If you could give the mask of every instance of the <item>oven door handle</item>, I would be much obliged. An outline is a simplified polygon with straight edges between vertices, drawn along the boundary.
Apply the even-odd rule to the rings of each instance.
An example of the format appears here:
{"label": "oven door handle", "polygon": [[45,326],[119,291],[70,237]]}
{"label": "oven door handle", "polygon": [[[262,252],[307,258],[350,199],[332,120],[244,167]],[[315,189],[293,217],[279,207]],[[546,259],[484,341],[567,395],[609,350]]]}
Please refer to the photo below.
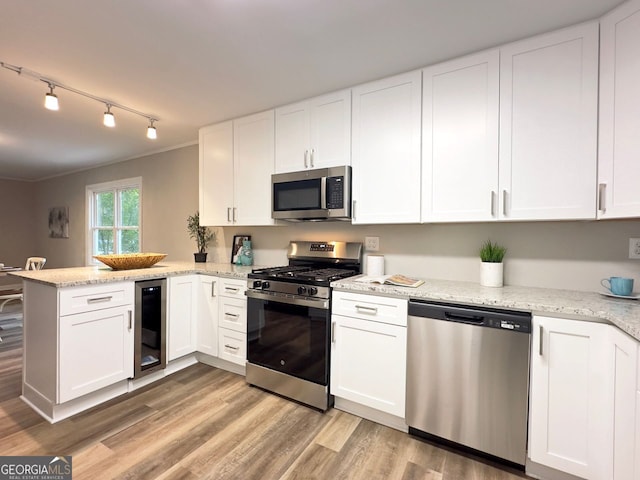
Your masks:
{"label": "oven door handle", "polygon": [[245,295],[249,298],[271,301],[288,304],[315,308],[327,310],[329,309],[329,299],[315,299],[306,297],[290,296],[282,294],[271,294],[259,292],[252,290],[247,290]]}

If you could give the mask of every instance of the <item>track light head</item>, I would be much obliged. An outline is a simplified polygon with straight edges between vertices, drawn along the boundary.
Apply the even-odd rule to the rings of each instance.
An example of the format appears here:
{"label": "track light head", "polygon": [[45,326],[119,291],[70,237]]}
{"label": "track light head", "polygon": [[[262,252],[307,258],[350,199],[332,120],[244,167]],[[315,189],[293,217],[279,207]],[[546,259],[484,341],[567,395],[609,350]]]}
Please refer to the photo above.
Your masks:
{"label": "track light head", "polygon": [[108,111],[104,112],[103,123],[106,126],[111,128],[115,127],[115,116],[110,111],[111,106],[110,104],[106,104],[107,110]]}
{"label": "track light head", "polygon": [[50,92],[46,93],[45,98],[45,102],[44,104],[46,109],[55,111],[59,110],[59,105],[57,96],[53,93],[54,85],[50,83],[49,84]]}
{"label": "track light head", "polygon": [[147,138],[152,139],[156,139],[157,137],[157,132],[155,126],[153,125],[155,120],[150,118],[150,124],[147,129]]}

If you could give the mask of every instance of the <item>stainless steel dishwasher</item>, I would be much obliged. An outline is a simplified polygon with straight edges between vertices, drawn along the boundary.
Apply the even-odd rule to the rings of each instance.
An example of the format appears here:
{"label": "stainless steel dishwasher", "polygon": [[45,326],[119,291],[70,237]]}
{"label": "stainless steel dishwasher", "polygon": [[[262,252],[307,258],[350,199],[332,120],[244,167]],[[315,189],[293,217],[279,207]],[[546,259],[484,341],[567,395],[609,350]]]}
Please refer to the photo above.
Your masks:
{"label": "stainless steel dishwasher", "polygon": [[531,317],[530,313],[410,300],[408,310],[408,333],[406,419],[411,434],[446,443],[452,443],[523,469],[526,459]]}

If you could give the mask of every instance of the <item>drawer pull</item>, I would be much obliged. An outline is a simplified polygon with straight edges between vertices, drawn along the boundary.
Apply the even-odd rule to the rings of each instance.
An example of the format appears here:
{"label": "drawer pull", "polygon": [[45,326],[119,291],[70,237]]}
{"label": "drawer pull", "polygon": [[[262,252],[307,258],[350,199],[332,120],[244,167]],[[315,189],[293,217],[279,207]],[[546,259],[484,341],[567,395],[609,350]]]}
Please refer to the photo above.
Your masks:
{"label": "drawer pull", "polygon": [[239,347],[230,345],[229,344],[225,344],[225,348],[235,351],[239,350]]}
{"label": "drawer pull", "polygon": [[377,307],[371,307],[359,305],[355,305],[356,310],[361,311],[364,313],[375,315],[378,311]]}
{"label": "drawer pull", "polygon": [[87,299],[87,303],[90,304],[100,303],[104,302],[108,302],[112,300],[113,296],[106,296],[102,297],[99,297]]}
{"label": "drawer pull", "polygon": [[232,293],[237,293],[239,291],[239,287],[230,287],[226,286],[225,289],[225,291],[234,292]]}
{"label": "drawer pull", "polygon": [[239,314],[237,314],[225,312],[225,316],[236,318],[240,317],[239,316]]}

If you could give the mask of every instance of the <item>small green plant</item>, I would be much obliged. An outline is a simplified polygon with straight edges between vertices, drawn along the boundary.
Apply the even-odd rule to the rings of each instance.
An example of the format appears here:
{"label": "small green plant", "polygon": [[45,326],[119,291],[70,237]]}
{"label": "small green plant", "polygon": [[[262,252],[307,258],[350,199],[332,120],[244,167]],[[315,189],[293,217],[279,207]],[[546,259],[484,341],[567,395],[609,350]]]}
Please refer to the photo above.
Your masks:
{"label": "small green plant", "polygon": [[491,240],[487,240],[482,246],[480,250],[480,257],[482,262],[497,263],[501,263],[507,251],[505,247],[501,246],[496,243],[492,243]]}
{"label": "small green plant", "polygon": [[215,233],[209,230],[208,226],[200,226],[199,217],[199,213],[198,210],[195,214],[188,217],[188,230],[190,238],[195,239],[198,247],[198,253],[205,253],[207,247],[215,238]]}

